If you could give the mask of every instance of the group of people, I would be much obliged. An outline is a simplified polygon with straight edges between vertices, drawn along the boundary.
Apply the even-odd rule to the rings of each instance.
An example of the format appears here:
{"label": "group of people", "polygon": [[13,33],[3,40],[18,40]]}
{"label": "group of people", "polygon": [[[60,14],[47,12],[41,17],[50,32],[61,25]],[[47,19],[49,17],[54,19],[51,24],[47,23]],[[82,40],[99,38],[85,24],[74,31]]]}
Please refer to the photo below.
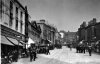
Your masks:
{"label": "group of people", "polygon": [[[45,46],[43,50],[42,47],[37,47],[33,45],[31,46],[27,49],[23,49],[25,48],[21,49],[18,50],[18,49],[8,51],[6,54],[5,51],[2,51],[1,54],[1,64],[7,64],[7,63],[11,64],[13,62],[17,62],[19,58],[23,58],[28,57],[26,58],[30,57],[30,61],[34,60],[34,62],[37,57],[37,53],[43,52],[44,50],[44,53],[48,55],[49,53],[50,55],[49,48],[50,47],[46,46]],[[42,50],[41,51],[41,49],[42,49]]]}
{"label": "group of people", "polygon": [[28,57],[27,50],[26,52],[24,48],[20,48],[19,50],[17,49],[10,50],[6,52],[5,51],[1,51],[1,64],[11,64],[13,62],[17,62],[18,60],[19,59],[24,57]]}
{"label": "group of people", "polygon": [[6,54],[3,52],[1,52],[1,64],[5,64],[15,62],[19,61],[18,60],[18,51],[16,50],[12,50],[10,51]]}
{"label": "group of people", "polygon": [[34,60],[35,61],[36,57],[37,59],[36,53],[37,55],[36,48],[37,47],[30,47],[29,50],[30,61]]}
{"label": "group of people", "polygon": [[90,45],[87,46],[83,44],[78,44],[76,47],[76,52],[79,53],[85,53],[87,50],[89,52],[89,56],[91,56],[92,50],[92,46]]}
{"label": "group of people", "polygon": [[31,45],[28,49],[29,53],[30,61],[34,60],[34,62],[37,57],[37,53],[43,52],[44,53],[48,55],[49,53],[50,55],[49,48],[47,47],[44,48],[40,47],[36,47],[34,44],[33,46]]}

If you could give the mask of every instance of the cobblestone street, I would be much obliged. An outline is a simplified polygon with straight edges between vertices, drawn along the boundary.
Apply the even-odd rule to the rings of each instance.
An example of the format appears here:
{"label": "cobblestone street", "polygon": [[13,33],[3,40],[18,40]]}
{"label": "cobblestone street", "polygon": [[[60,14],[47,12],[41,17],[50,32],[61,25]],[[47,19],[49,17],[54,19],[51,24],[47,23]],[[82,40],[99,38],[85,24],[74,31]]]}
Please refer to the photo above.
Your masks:
{"label": "cobblestone street", "polygon": [[55,49],[49,52],[52,54],[48,55],[42,54],[38,54],[38,59],[37,57],[36,61],[34,61],[30,62],[29,59],[30,58],[23,58],[18,60],[20,61],[12,63],[13,64],[100,64],[100,55],[96,54],[93,53],[92,56],[89,56],[87,51],[86,54],[82,53],[76,53],[76,50],[74,49],[73,48],[71,52],[70,49],[69,49],[65,47],[61,48],[63,49]]}

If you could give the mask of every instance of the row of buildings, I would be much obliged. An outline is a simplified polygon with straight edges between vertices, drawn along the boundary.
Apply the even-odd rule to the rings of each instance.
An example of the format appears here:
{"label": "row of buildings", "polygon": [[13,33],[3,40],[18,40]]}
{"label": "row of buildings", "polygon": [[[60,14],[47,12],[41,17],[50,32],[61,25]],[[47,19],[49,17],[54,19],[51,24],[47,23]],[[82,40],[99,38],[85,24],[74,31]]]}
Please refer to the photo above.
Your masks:
{"label": "row of buildings", "polygon": [[83,22],[80,26],[80,28],[78,28],[78,41],[82,41],[82,39],[85,43],[86,44],[92,45],[99,44],[100,38],[100,22],[97,22],[96,18],[94,18],[88,22],[88,26],[86,23],[87,22]]}
{"label": "row of buildings", "polygon": [[[33,40],[35,44],[36,43],[38,45],[44,45],[51,44],[55,44],[55,40],[56,36],[55,37],[57,30],[54,26],[53,26],[49,24],[46,23],[46,20],[42,19],[40,20],[36,20],[29,22],[28,29],[28,34],[29,38]],[[32,28],[35,27],[35,29]],[[45,41],[48,40],[48,42]],[[37,30],[38,28],[38,32]],[[29,41],[29,43],[30,43],[30,42]]]}
{"label": "row of buildings", "polygon": [[65,44],[75,44],[77,41],[77,32],[73,32],[67,31],[69,32],[63,31],[61,31],[59,32],[64,34],[62,40],[64,45]]}
{"label": "row of buildings", "polygon": [[[17,0],[0,0],[0,35],[1,39],[0,37],[1,45],[1,52],[7,54],[9,51],[22,48],[26,48],[26,46],[27,46],[31,43],[36,43],[38,45],[51,44],[55,44],[56,35],[57,31],[57,27],[56,29],[55,27],[51,25],[46,23],[46,20],[42,19],[43,20],[31,20],[31,17],[28,12],[27,7],[26,5],[25,7]],[[46,39],[47,41],[48,39],[49,43],[45,42]],[[29,39],[33,40],[29,43]]]}

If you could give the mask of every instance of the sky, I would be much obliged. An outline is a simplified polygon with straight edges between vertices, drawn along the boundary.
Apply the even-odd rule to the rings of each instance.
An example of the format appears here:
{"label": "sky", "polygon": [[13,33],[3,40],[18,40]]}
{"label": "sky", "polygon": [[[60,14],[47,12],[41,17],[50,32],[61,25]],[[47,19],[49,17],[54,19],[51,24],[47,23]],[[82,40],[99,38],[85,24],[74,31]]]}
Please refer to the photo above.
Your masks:
{"label": "sky", "polygon": [[48,23],[53,24],[57,27],[58,31],[63,30],[68,31],[68,30],[72,32],[73,32],[77,31],[80,26],[80,23],[81,25],[83,21],[84,21],[88,22],[94,18],[96,18],[98,23],[99,21],[100,23],[100,0],[19,0],[24,6],[27,5],[29,14],[31,16],[31,20],[36,20],[45,19]]}

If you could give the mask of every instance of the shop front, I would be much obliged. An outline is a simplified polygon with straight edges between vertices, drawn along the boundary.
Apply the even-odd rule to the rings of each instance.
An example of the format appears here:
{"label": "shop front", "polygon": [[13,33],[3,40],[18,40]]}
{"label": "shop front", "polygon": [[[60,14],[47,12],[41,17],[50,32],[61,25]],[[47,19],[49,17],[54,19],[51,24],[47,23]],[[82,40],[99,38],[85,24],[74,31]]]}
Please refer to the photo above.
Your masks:
{"label": "shop front", "polygon": [[[24,42],[20,37],[24,37],[24,36],[16,31],[13,30],[5,26],[1,25],[1,36],[0,34],[1,38],[1,53],[4,55],[8,55],[8,53],[15,50],[19,51],[19,49],[23,49],[23,45],[26,44]],[[21,36],[19,37],[18,37],[16,36]]]}

